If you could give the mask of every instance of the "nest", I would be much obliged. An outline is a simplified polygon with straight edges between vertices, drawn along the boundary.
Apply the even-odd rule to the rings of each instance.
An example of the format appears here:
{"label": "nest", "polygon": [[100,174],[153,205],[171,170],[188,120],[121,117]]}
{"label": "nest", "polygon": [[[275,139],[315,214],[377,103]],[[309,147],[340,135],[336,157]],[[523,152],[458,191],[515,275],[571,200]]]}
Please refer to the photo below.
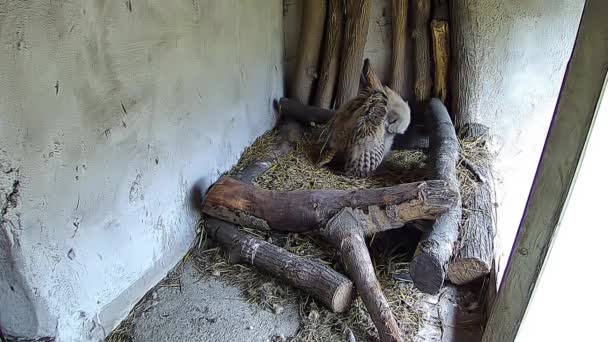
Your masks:
{"label": "nest", "polygon": [[[360,298],[355,299],[350,310],[343,314],[334,313],[322,306],[305,293],[293,288],[270,276],[260,273],[250,265],[228,264],[220,249],[209,247],[202,233],[199,248],[192,256],[195,266],[202,274],[214,276],[242,289],[249,301],[278,314],[286,304],[298,304],[301,321],[300,329],[291,341],[334,341],[348,339],[344,334],[353,334],[358,341],[379,341],[375,327]],[[338,189],[347,190],[382,187],[423,180],[428,176],[426,170],[427,156],[423,151],[411,150],[393,151],[371,178],[363,179],[351,178],[326,168],[318,168],[313,161],[317,159],[319,146],[317,139],[320,129],[314,128],[304,134],[292,151],[275,162],[272,167],[253,181],[254,185],[269,190],[286,191],[300,189]],[[395,275],[407,274],[410,261],[419,237],[419,232],[413,228],[386,232],[387,234],[402,234],[398,239],[388,238],[368,241],[378,279],[406,340],[414,340],[422,321],[424,307],[419,304],[430,296],[417,291],[410,282],[395,281]],[[327,243],[312,234],[285,234],[277,232],[263,232],[241,227],[246,232],[284,248],[292,253],[319,261],[342,272],[333,248]],[[277,131],[271,131],[260,137],[245,151],[237,164],[227,174],[236,174],[253,162],[266,156],[276,145],[280,139]],[[461,139],[461,156],[470,163],[477,165],[489,163],[490,158],[485,145],[484,137],[476,139]],[[458,173],[463,203],[463,224],[467,218],[466,207],[477,183],[475,175],[463,165],[458,165]],[[397,245],[386,245],[386,241],[404,240],[403,234],[409,234],[409,246]]]}
{"label": "nest", "polygon": [[[253,266],[228,263],[222,250],[206,239],[202,220],[197,230],[199,234],[198,243],[174,270],[136,305],[129,316],[105,340],[111,342],[131,342],[135,318],[145,313],[154,301],[158,287],[180,287],[180,280],[184,262],[191,262],[196,270],[203,276],[214,277],[241,289],[250,303],[258,305],[263,309],[280,314],[287,305],[297,305],[301,319],[300,330],[290,341],[332,341],[349,340],[347,335],[351,334],[359,341],[379,341],[376,329],[361,299],[357,297],[348,312],[341,314],[331,312],[302,291],[295,289],[268,275],[258,272]],[[373,177],[366,179],[350,178],[328,169],[316,167],[313,162],[318,154],[318,141],[319,128],[314,128],[305,134],[290,153],[276,161],[270,169],[253,181],[255,185],[262,188],[276,190],[315,189],[341,189],[345,190],[382,187],[427,179],[426,165],[427,157],[424,152],[413,150],[393,151],[382,164]],[[374,237],[368,241],[377,277],[402,331],[402,335],[407,342],[414,340],[422,324],[440,324],[426,319],[428,308],[423,303],[433,302],[433,296],[416,291],[411,282],[395,280],[397,275],[408,274],[409,263],[421,233],[416,229],[389,230],[383,234],[400,236]],[[303,234],[285,234],[277,232],[262,232],[244,227],[239,227],[243,231],[275,244],[295,254],[313,259],[335,268],[344,274],[333,248],[326,242],[313,235]],[[270,131],[256,140],[243,154],[238,163],[227,173],[234,175],[252,163],[266,156],[274,149],[280,138],[278,132]],[[472,165],[489,165],[492,156],[487,152],[485,136],[477,139],[460,139],[461,156]],[[477,184],[476,175],[463,165],[459,165],[457,170],[463,204],[463,225],[467,219],[467,204]],[[386,243],[400,240],[402,244]]]}

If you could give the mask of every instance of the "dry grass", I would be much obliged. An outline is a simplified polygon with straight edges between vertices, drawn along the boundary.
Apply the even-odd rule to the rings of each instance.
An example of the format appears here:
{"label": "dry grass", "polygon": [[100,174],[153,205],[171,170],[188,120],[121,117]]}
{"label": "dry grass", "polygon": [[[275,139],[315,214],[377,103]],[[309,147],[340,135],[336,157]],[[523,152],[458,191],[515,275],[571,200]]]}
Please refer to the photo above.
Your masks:
{"label": "dry grass", "polygon": [[[219,276],[225,281],[242,289],[251,303],[257,304],[268,310],[278,311],[287,303],[297,303],[302,321],[300,329],[292,341],[335,341],[344,340],[344,330],[350,328],[359,341],[378,340],[376,330],[360,298],[355,299],[352,308],[346,314],[336,314],[326,309],[305,293],[293,289],[268,275],[257,272],[253,267],[246,265],[232,265],[227,263],[220,250],[213,249],[201,254],[194,253],[193,260],[203,274]],[[319,148],[316,138],[319,132],[318,128],[306,133],[293,151],[279,160],[265,173],[253,180],[255,185],[266,189],[286,191],[300,189],[357,189],[381,187],[426,179],[426,154],[420,151],[405,150],[393,152],[371,179],[359,179],[347,177],[327,168],[318,168],[315,164]],[[421,312],[417,312],[418,302],[429,296],[418,291],[409,283],[394,281],[393,274],[407,273],[412,250],[399,255],[382,254],[373,256],[376,272],[384,292],[399,323],[405,340],[413,340],[421,323]],[[340,270],[333,248],[316,237],[311,235],[270,233],[241,228],[249,233],[282,247],[295,254],[312,258]],[[234,174],[266,154],[278,140],[277,133],[271,132],[259,138],[244,154],[239,162],[229,173]],[[486,163],[487,157],[482,139],[472,140],[461,140],[461,155],[474,164]],[[465,201],[476,184],[475,177],[463,166],[459,164],[458,173]]]}
{"label": "dry grass", "polygon": [[[279,313],[286,304],[298,304],[301,321],[300,329],[292,341],[345,341],[344,331],[350,329],[359,341],[377,341],[378,337],[374,325],[359,297],[355,299],[350,310],[344,314],[337,314],[328,310],[306,294],[287,285],[268,275],[260,273],[251,266],[228,264],[223,251],[207,241],[201,221],[199,242],[189,257],[197,271],[206,276],[221,278],[225,282],[241,289],[251,303],[259,305],[266,310]],[[366,179],[349,178],[326,168],[317,168],[314,163],[318,154],[317,138],[319,131],[318,127],[305,134],[294,150],[279,160],[266,172],[254,180],[254,184],[262,188],[275,190],[316,189],[352,189],[375,188],[426,179],[426,154],[420,151],[394,151],[372,178]],[[372,255],[377,275],[386,297],[400,326],[405,340],[413,340],[422,321],[419,302],[430,297],[414,289],[411,283],[395,281],[392,275],[407,273],[412,250],[395,253],[395,249],[379,248],[388,252]],[[340,270],[340,265],[332,247],[315,236],[302,234],[283,234],[275,232],[262,232],[242,227],[244,231],[284,248],[292,253],[314,259]],[[253,162],[268,154],[279,140],[278,132],[272,131],[258,138],[255,143],[245,151],[240,160],[228,173],[234,175]],[[482,139],[461,140],[461,155],[472,163],[478,165],[490,162]],[[458,173],[465,210],[463,221],[466,217],[466,203],[476,184],[476,178],[462,165],[458,165]],[[123,342],[130,341],[129,332],[132,327],[131,319],[127,319],[106,341]],[[131,317],[146,311],[145,298],[136,306]],[[164,280],[159,286],[177,286],[175,280]]]}

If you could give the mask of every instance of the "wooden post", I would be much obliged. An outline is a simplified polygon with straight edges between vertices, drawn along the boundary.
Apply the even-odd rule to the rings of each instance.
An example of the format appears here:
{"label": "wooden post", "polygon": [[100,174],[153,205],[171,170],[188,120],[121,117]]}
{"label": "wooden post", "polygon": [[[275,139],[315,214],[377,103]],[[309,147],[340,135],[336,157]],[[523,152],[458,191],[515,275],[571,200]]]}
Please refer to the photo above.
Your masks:
{"label": "wooden post", "polygon": [[495,304],[486,327],[483,338],[484,342],[509,342],[515,340],[520,325],[524,316],[558,227],[577,172],[578,166],[586,145],[589,133],[597,114],[605,87],[608,73],[608,25],[605,16],[608,10],[608,3],[603,0],[587,0],[585,5],[573,52],[565,76],[540,162],[519,229]]}
{"label": "wooden post", "polygon": [[405,81],[406,67],[406,57],[407,27],[408,5],[408,0],[392,0],[392,44],[390,68],[390,74],[389,87],[400,95],[403,99],[407,98]]}
{"label": "wooden post", "polygon": [[431,22],[431,27],[434,63],[434,77],[433,81],[434,89],[434,96],[440,99],[443,103],[447,105],[446,101],[448,93],[449,61],[450,41],[449,35],[448,14],[448,5],[447,0],[434,0],[433,19]]}
{"label": "wooden post", "polygon": [[337,81],[339,71],[340,55],[340,51],[342,47],[343,32],[344,26],[344,7],[343,0],[329,0],[327,24],[324,41],[324,51],[321,63],[319,82],[313,104],[322,108],[331,108]]}
{"label": "wooden post", "polygon": [[413,19],[414,25],[413,34],[414,54],[415,92],[416,102],[423,103],[430,99],[432,86],[432,72],[431,41],[429,29],[429,23],[431,7],[431,0],[414,0],[415,5]]}
{"label": "wooden post", "polygon": [[431,132],[430,141],[430,157],[432,174],[430,178],[444,180],[456,193],[456,203],[448,211],[437,218],[431,230],[423,235],[416,253],[410,265],[410,272],[415,286],[423,292],[434,294],[440,290],[446,277],[448,263],[452,256],[454,245],[458,238],[459,226],[461,219],[461,203],[459,191],[459,185],[456,175],[456,167],[459,157],[459,144],[454,128],[447,110],[440,100],[433,98],[429,103],[426,114],[425,112],[429,132]]}
{"label": "wooden post", "polygon": [[308,0],[303,2],[302,23],[299,43],[298,55],[294,79],[291,88],[290,96],[304,104],[308,104],[312,94],[312,88],[318,72],[317,68],[323,35],[326,11],[326,0]]}
{"label": "wooden post", "polygon": [[[482,116],[484,112],[480,107],[480,99],[484,93],[484,79],[475,66],[483,59],[479,52],[469,47],[487,43],[480,37],[484,34],[475,26],[475,22],[471,17],[470,9],[473,4],[469,1],[450,1],[449,14],[451,49],[451,62],[452,68],[450,72],[450,94],[451,108],[455,126],[460,127],[467,122],[479,122],[478,118]],[[477,1],[480,5],[483,1]]]}
{"label": "wooden post", "polygon": [[362,67],[364,50],[368,34],[371,0],[349,0],[345,2],[346,8],[346,23],[342,51],[335,107],[338,107],[357,95],[359,86],[359,77]]}

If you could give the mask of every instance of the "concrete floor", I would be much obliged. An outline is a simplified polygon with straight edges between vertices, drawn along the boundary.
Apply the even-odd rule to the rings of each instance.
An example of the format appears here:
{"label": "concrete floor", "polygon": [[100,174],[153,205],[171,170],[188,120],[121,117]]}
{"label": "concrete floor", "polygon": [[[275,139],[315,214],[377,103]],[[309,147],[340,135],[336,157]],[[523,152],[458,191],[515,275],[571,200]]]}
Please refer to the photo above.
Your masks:
{"label": "concrete floor", "polygon": [[279,314],[271,313],[254,304],[248,304],[239,289],[227,285],[213,278],[202,278],[192,265],[191,261],[187,261],[180,276],[181,287],[159,286],[146,301],[138,306],[145,308],[139,314],[132,317],[133,329],[131,333],[133,342],[150,342],[227,341],[241,342],[281,341],[281,335],[285,338],[295,335],[299,326],[299,318],[296,306],[288,306]]}

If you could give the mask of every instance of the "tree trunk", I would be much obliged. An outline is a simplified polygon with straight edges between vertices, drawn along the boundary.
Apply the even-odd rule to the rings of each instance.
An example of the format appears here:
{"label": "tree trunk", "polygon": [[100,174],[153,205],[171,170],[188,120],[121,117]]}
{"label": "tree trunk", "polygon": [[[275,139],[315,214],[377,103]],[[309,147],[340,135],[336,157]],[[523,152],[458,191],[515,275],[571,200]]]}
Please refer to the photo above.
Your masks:
{"label": "tree trunk", "polygon": [[417,251],[410,265],[411,276],[417,288],[426,293],[436,294],[443,285],[446,276],[448,264],[453,254],[453,248],[458,238],[459,226],[461,219],[461,203],[458,180],[456,174],[456,167],[459,157],[459,144],[454,128],[447,110],[440,100],[433,98],[429,103],[428,108],[425,114],[428,125],[428,129],[431,133],[430,140],[430,157],[432,174],[431,178],[445,181],[451,189],[456,191],[456,203],[446,212],[440,215],[433,224],[432,230],[424,234],[421,240]]}
{"label": "tree trunk", "polygon": [[340,50],[342,46],[342,42],[344,25],[344,13],[343,0],[329,0],[329,6],[327,26],[325,33],[325,44],[323,57],[321,63],[320,76],[315,98],[313,104],[322,108],[331,108],[339,70],[340,56]]}
{"label": "tree trunk", "polygon": [[428,101],[431,95],[432,83],[432,75],[431,71],[432,67],[431,48],[431,44],[429,28],[429,22],[431,6],[431,0],[414,0],[415,4],[413,21],[414,23],[413,38],[415,58],[414,57],[415,87],[415,96],[417,102],[422,103]]}
{"label": "tree trunk", "polygon": [[368,33],[371,0],[349,0],[345,2],[346,6],[346,24],[342,52],[335,107],[337,108],[349,100],[357,95],[359,86],[359,76],[361,71],[363,60],[363,55]]}
{"label": "tree trunk", "polygon": [[479,106],[481,96],[488,93],[483,89],[486,78],[480,77],[478,65],[485,58],[479,53],[484,50],[469,48],[486,42],[481,38],[484,34],[476,25],[476,21],[470,7],[481,1],[450,1],[449,11],[452,69],[450,73],[451,95],[451,105],[455,126],[459,127],[468,122],[473,122],[484,113]]}
{"label": "tree trunk", "polygon": [[308,0],[303,2],[304,6],[302,14],[302,21],[299,44],[297,63],[290,96],[304,104],[308,104],[310,100],[314,81],[317,77],[317,68],[322,40],[323,36],[326,11],[326,0]]}
{"label": "tree trunk", "polygon": [[234,263],[245,263],[250,264],[262,271],[270,274],[310,294],[334,312],[344,312],[350,307],[353,293],[353,285],[350,280],[331,268],[318,262],[292,254],[284,249],[245,233],[239,231],[235,225],[211,217],[205,223],[205,228],[210,237],[223,245],[229,252],[229,262]]}
{"label": "tree trunk", "polygon": [[329,221],[326,227],[322,229],[322,234],[335,246],[348,273],[353,280],[362,299],[377,329],[381,341],[389,341],[393,342],[402,341],[397,323],[383,294],[379,283],[376,277],[375,272],[365,241],[366,232],[369,231],[367,216],[359,210],[348,208],[344,208]]}
{"label": "tree trunk", "polygon": [[240,225],[266,230],[270,229],[288,232],[305,232],[317,229],[326,224],[329,219],[344,207],[361,208],[367,211],[374,228],[378,231],[402,227],[407,222],[419,219],[433,219],[438,215],[447,211],[455,204],[458,194],[443,181],[437,180],[404,184],[384,188],[347,191],[343,190],[299,190],[283,192],[260,189],[223,175],[211,188],[206,197],[203,208],[205,214]]}
{"label": "tree trunk", "polygon": [[[484,160],[477,164],[467,167],[477,180],[477,184],[471,193],[463,196],[462,200],[467,209],[463,214],[463,225],[460,231],[460,242],[454,257],[450,263],[448,270],[448,278],[455,284],[459,285],[471,282],[489,274],[491,270],[494,253],[493,243],[495,234],[494,202],[493,181],[490,166],[491,160]],[[482,139],[486,140],[488,129],[484,130],[477,127],[482,125],[466,125],[461,131],[461,135],[465,138]]]}
{"label": "tree trunk", "polygon": [[392,50],[390,68],[391,72],[390,76],[389,87],[399,94],[403,99],[407,99],[405,79],[406,67],[406,59],[407,27],[408,4],[408,0],[392,0]]}

